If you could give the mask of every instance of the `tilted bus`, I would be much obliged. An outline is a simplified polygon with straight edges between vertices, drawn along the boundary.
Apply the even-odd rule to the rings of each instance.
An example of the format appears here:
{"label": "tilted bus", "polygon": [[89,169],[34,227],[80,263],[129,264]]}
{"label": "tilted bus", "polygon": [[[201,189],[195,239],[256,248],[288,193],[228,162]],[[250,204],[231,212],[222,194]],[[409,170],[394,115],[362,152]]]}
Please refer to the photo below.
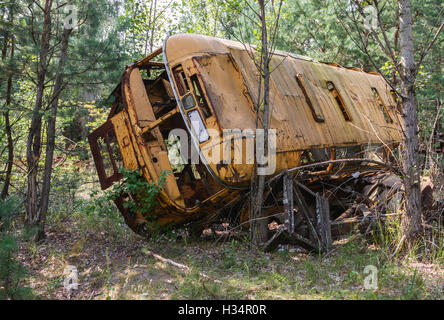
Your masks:
{"label": "tilted bus", "polygon": [[[174,172],[166,176],[166,183],[157,198],[158,206],[148,212],[131,212],[123,206],[125,195],[118,199],[116,204],[130,227],[138,233],[146,233],[148,222],[154,221],[160,227],[181,224],[208,216],[237,202],[250,187],[253,164],[246,160],[248,144],[256,138],[256,114],[254,106],[257,99],[259,78],[257,69],[251,57],[251,47],[238,42],[193,34],[176,34],[165,39],[163,46],[144,58],[128,66],[123,73],[121,82],[112,94],[115,98],[107,121],[88,137],[102,189],[106,189],[123,177],[118,168],[139,169],[147,182],[157,181],[163,172]],[[401,139],[399,117],[395,95],[380,74],[364,72],[357,68],[347,68],[331,63],[318,62],[309,58],[276,50],[271,61],[270,100],[270,129],[275,129],[275,169],[270,176],[302,164],[342,158],[385,158]],[[178,170],[168,153],[169,147],[168,139],[172,130],[188,132],[190,148],[186,153],[190,159],[194,148],[201,159],[197,163],[186,163]],[[241,148],[242,161],[211,161],[211,150],[215,150],[216,144],[222,152],[227,146],[232,159],[236,148]],[[232,129],[236,132],[254,132],[236,136],[241,142],[227,135],[223,141],[223,130]],[[335,168],[330,165],[316,171],[313,177],[332,174]],[[368,168],[371,164],[365,163],[351,168],[341,167],[344,173]]]}

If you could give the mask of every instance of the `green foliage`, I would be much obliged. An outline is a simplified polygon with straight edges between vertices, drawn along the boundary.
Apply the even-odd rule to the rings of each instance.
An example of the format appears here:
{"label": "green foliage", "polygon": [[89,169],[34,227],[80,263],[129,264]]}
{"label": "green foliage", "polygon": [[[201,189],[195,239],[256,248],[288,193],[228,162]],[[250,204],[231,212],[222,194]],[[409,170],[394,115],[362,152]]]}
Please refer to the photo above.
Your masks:
{"label": "green foliage", "polygon": [[179,138],[175,136],[172,136],[165,140],[165,141],[168,151],[168,158],[170,162],[172,168],[174,172],[180,172],[184,169],[185,165],[181,157],[180,142]]}
{"label": "green foliage", "polygon": [[156,228],[154,221],[157,218],[153,210],[157,203],[156,197],[163,187],[166,182],[166,176],[171,173],[164,171],[162,172],[158,181],[149,183],[144,179],[139,170],[132,170],[121,168],[120,171],[123,175],[123,179],[119,182],[114,184],[112,188],[100,195],[98,189],[91,192],[89,200],[83,200],[79,201],[80,207],[75,214],[78,218],[84,222],[84,232],[90,232],[96,230],[107,230],[106,233],[112,233],[113,237],[118,238],[122,238],[126,229],[123,226],[123,220],[120,213],[113,202],[119,198],[124,198],[123,207],[131,212],[139,212],[145,215],[149,223],[148,227],[152,228],[153,237],[158,236],[155,232]]}
{"label": "green foliage", "polygon": [[69,156],[64,156],[67,158],[64,163],[53,168],[53,177],[51,181],[51,198],[50,209],[53,213],[62,210],[66,210],[68,214],[71,213],[75,206],[75,200],[76,192],[85,178],[77,169],[73,163],[73,157]]}
{"label": "green foliage", "polygon": [[30,289],[23,286],[23,279],[26,275],[26,270],[22,264],[17,259],[16,255],[19,249],[17,241],[18,239],[14,226],[14,220],[18,211],[18,200],[15,198],[9,198],[5,200],[0,200],[0,299],[28,299],[32,297],[32,294]]}
{"label": "green foliage", "polygon": [[168,171],[162,171],[158,181],[149,183],[145,179],[142,175],[139,170],[133,170],[122,168],[120,170],[124,177],[122,183],[114,184],[111,190],[105,192],[107,200],[115,200],[122,196],[128,196],[129,200],[124,202],[123,207],[131,211],[139,211],[144,213],[149,211],[156,205],[156,197],[163,187],[166,181],[166,176],[171,173]]}
{"label": "green foliage", "polygon": [[104,237],[113,239],[117,242],[125,238],[125,232],[130,231],[125,226],[124,220],[112,201],[110,201],[105,197],[96,195],[87,200],[79,200],[75,210],[72,215],[75,220],[79,230],[85,237],[94,234],[103,234]]}
{"label": "green foliage", "polygon": [[128,0],[123,3],[124,14],[120,18],[120,22],[124,31],[125,35],[123,39],[123,47],[126,53],[134,59],[138,59],[151,53],[153,50],[162,45],[162,42],[166,35],[172,33],[178,29],[176,25],[182,11],[177,11],[180,2],[175,0],[166,2],[151,0]]}

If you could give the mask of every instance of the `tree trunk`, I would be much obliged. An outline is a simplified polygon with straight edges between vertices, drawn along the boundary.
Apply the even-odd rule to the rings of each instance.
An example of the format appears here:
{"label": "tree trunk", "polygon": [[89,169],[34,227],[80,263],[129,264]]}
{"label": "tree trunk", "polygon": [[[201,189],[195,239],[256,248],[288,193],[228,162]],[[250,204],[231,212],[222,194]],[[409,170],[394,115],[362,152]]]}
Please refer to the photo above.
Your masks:
{"label": "tree trunk", "polygon": [[402,155],[402,161],[404,176],[403,178],[405,186],[406,196],[406,213],[403,218],[403,232],[409,242],[414,241],[421,231],[422,227],[421,219],[420,186],[420,174],[418,156],[418,123],[416,105],[416,98],[414,88],[416,66],[414,60],[414,48],[412,30],[411,5],[410,0],[399,0],[400,34],[400,43],[402,74],[400,75],[401,81],[402,115],[402,127],[404,135]]}
{"label": "tree trunk", "polygon": [[[261,40],[262,44],[261,53],[261,61],[262,63],[260,73],[260,79],[263,74],[264,88],[264,99],[263,103],[264,109],[262,117],[262,121],[264,132],[264,156],[267,157],[268,147],[269,112],[269,89],[270,71],[269,66],[270,62],[269,47],[267,35],[267,25],[265,13],[265,5],[263,0],[259,0],[261,29]],[[250,224],[252,229],[252,241],[257,245],[264,243],[268,240],[268,223],[267,219],[260,219],[264,217],[262,209],[264,192],[265,179],[265,175],[257,175],[257,170],[255,179],[257,179],[256,190],[252,191],[255,199],[253,209],[253,222]],[[259,88],[261,85],[261,80],[259,81]],[[258,108],[257,113],[261,112]],[[258,98],[260,102],[260,94]],[[254,219],[260,218],[257,220]]]}
{"label": "tree trunk", "polygon": [[[9,109],[11,104],[12,84],[12,72],[10,72],[8,77],[6,99],[6,111],[4,112],[5,124],[5,129],[7,137],[8,156],[8,160],[4,183],[0,197],[4,199],[8,196],[10,183],[11,179],[12,169],[14,157],[14,149],[12,136],[12,132],[10,122],[10,111]],[[13,57],[13,49],[12,47],[11,55]]]}
{"label": "tree trunk", "polygon": [[[26,221],[28,225],[33,225],[37,224],[39,220],[38,201],[38,186],[37,181],[38,169],[38,165],[41,149],[41,139],[42,117],[41,113],[47,68],[47,59],[49,47],[49,41],[51,30],[51,14],[52,0],[46,0],[43,15],[43,26],[41,40],[41,49],[37,74],[36,96],[31,123],[30,129],[27,141],[27,148],[26,155],[28,168],[26,206]],[[38,234],[36,238],[40,238]]]}
{"label": "tree trunk", "polygon": [[62,37],[62,44],[59,63],[55,79],[54,89],[53,90],[51,108],[47,128],[47,137],[46,150],[45,165],[43,177],[43,182],[40,208],[39,221],[42,237],[44,234],[44,224],[49,204],[49,199],[51,180],[52,168],[55,145],[56,121],[59,97],[62,87],[63,71],[67,54],[69,39],[72,29],[64,29]]}
{"label": "tree trunk", "polygon": [[[10,112],[12,89],[12,78],[13,74],[10,69],[8,72],[7,84],[6,99],[6,109],[4,113],[5,125],[5,130],[7,138],[8,158],[4,183],[2,190],[0,195],[1,199],[5,199],[8,195],[11,178],[13,162],[14,158],[14,150],[10,120]],[[7,55],[7,43],[9,39],[9,34],[5,34],[5,36],[2,51],[2,60],[5,60]],[[11,46],[10,57],[12,61],[14,54],[14,38],[12,35],[11,39]],[[13,15],[11,10],[9,14],[9,20],[11,24],[13,20]]]}

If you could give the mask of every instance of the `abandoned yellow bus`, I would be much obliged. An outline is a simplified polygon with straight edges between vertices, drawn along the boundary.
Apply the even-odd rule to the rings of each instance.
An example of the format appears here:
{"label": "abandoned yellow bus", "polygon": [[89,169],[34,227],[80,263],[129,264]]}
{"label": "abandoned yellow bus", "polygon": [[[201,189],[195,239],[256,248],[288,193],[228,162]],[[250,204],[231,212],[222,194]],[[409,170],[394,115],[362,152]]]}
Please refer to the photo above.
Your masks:
{"label": "abandoned yellow bus", "polygon": [[[123,177],[118,168],[139,169],[147,182],[157,181],[164,170],[171,172],[157,197],[158,205],[149,212],[131,212],[123,206],[125,195],[115,201],[127,224],[136,232],[146,234],[148,221],[154,220],[159,227],[178,225],[210,215],[237,202],[249,190],[254,161],[249,160],[248,149],[256,138],[256,113],[253,102],[258,100],[258,71],[250,57],[249,47],[239,42],[192,34],[177,34],[167,38],[162,47],[126,68],[121,81],[112,94],[115,98],[107,122],[89,135],[89,141],[102,189],[106,189]],[[337,159],[364,158],[385,159],[401,139],[399,117],[395,97],[381,75],[334,64],[315,61],[309,58],[275,50],[271,62],[272,71],[270,83],[270,127],[275,133],[273,146],[274,162],[272,170],[266,173],[270,177],[282,171],[305,164]],[[169,135],[174,130],[188,133],[187,149],[197,151],[198,161],[186,161],[179,169],[169,155]],[[311,174],[312,182],[325,174],[348,174],[371,167],[370,163],[354,164],[353,168],[328,165]],[[225,156],[219,162],[211,159],[218,151]],[[182,144],[180,150],[186,154],[185,160],[190,160],[192,152],[184,152]],[[242,161],[232,161],[236,153],[241,156]]]}

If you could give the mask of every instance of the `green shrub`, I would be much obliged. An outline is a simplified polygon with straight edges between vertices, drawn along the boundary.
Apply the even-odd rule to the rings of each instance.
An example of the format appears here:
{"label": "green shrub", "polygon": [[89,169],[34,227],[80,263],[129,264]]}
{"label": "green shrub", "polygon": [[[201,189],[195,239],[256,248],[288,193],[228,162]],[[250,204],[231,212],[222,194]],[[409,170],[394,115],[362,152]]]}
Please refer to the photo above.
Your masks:
{"label": "green shrub", "polygon": [[97,233],[103,231],[116,238],[122,237],[124,229],[123,225],[124,221],[122,217],[113,202],[120,197],[125,197],[128,199],[122,204],[125,208],[131,211],[138,211],[142,213],[151,212],[150,217],[154,220],[156,217],[152,214],[153,208],[157,202],[156,197],[166,182],[166,177],[169,173],[165,171],[162,172],[159,181],[150,183],[143,178],[138,170],[133,171],[122,167],[120,170],[124,177],[122,181],[114,184],[112,188],[100,195],[98,190],[91,192],[89,200],[78,200],[79,208],[74,215],[81,228],[82,231],[86,233],[93,232]]}
{"label": "green shrub", "polygon": [[16,258],[16,254],[19,248],[17,241],[18,237],[14,225],[14,220],[18,212],[19,202],[16,198],[10,198],[5,200],[0,200],[0,299],[24,299],[31,298],[32,294],[30,289],[22,286],[22,281],[26,274],[26,269]]}
{"label": "green shrub", "polygon": [[154,207],[156,203],[156,197],[163,187],[166,181],[166,176],[171,173],[167,171],[162,171],[158,181],[149,183],[144,178],[138,170],[132,170],[121,168],[120,171],[124,177],[123,182],[114,184],[112,189],[105,192],[107,199],[114,200],[123,195],[128,195],[130,199],[122,204],[126,209],[144,212],[148,211]]}

